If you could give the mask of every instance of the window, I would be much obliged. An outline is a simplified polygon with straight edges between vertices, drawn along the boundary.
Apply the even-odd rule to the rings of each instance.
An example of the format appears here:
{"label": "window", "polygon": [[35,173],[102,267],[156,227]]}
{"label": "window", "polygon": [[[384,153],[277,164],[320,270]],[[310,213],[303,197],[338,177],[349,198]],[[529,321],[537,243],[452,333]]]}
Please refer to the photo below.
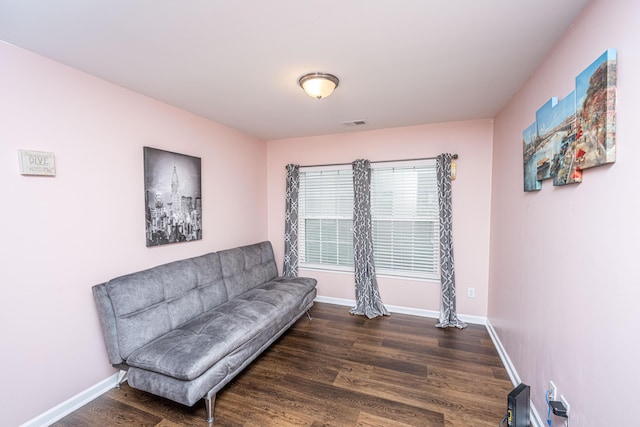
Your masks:
{"label": "window", "polygon": [[352,222],[353,208],[353,182],[351,165],[342,167],[322,168],[301,168],[300,173],[299,204],[299,232],[300,240],[299,249],[300,263],[309,267],[341,267],[346,270],[352,269],[353,263],[353,245]]}
{"label": "window", "polygon": [[373,226],[374,259],[377,272],[381,274],[402,275],[434,279],[438,278],[439,254],[439,226],[437,180],[435,160],[418,162],[377,163],[372,165],[371,202],[371,211]]}
{"label": "window", "polygon": [[[372,163],[371,206],[375,262],[377,273],[382,274],[435,279],[439,277],[438,263],[439,235],[437,183],[435,160],[384,163]],[[353,271],[353,241],[352,226],[353,204],[353,181],[351,165],[340,166],[300,168],[299,208],[300,264],[304,267]]]}

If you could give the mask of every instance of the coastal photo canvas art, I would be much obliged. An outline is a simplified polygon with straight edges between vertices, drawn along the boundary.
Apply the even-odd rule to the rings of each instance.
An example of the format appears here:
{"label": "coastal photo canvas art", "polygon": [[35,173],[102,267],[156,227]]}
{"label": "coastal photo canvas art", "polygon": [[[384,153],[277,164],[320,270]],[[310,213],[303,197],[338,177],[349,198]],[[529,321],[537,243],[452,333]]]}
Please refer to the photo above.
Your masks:
{"label": "coastal photo canvas art", "polygon": [[615,162],[616,155],[615,136],[616,67],[616,51],[612,49],[604,53],[576,78],[577,118],[579,123],[576,147],[576,158],[580,168],[585,169]]}
{"label": "coastal photo canvas art", "polygon": [[146,243],[147,247],[197,240],[202,239],[202,207],[201,184],[201,162],[200,158],[148,147],[144,147],[145,214],[146,220]]}
{"label": "coastal photo canvas art", "polygon": [[535,122],[523,131],[523,150],[524,192],[541,190],[543,180],[552,179],[554,187],[581,182],[583,177],[583,170],[602,165],[615,162],[616,151],[615,140],[616,63],[616,49],[609,49],[581,73],[576,78],[575,90],[559,102],[554,96],[537,111]]}

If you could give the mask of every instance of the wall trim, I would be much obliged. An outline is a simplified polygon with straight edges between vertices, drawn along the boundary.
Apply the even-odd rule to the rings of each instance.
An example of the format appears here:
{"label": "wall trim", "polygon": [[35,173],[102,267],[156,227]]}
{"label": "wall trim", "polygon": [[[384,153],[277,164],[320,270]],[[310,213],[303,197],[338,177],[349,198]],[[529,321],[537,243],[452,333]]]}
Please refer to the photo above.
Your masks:
{"label": "wall trim", "polygon": [[[516,369],[507,353],[489,319],[486,319],[486,328],[503,363],[506,369],[510,379],[514,387],[521,383],[521,379]],[[530,414],[531,422],[534,427],[544,427],[544,424],[531,399],[530,406]]]}
{"label": "wall trim", "polygon": [[116,386],[118,381],[118,372],[112,376],[107,378],[83,391],[25,423],[20,427],[37,427],[48,426],[61,419],[72,412],[80,408],[88,403]]}
{"label": "wall trim", "polygon": [[[439,317],[439,311],[391,305],[385,304],[385,307],[391,312],[413,315],[423,317],[438,319]],[[346,306],[355,306],[357,301],[353,300],[321,296],[317,296],[314,301]],[[467,323],[477,324],[482,325],[486,325],[486,317],[471,315],[458,314],[458,318]]]}

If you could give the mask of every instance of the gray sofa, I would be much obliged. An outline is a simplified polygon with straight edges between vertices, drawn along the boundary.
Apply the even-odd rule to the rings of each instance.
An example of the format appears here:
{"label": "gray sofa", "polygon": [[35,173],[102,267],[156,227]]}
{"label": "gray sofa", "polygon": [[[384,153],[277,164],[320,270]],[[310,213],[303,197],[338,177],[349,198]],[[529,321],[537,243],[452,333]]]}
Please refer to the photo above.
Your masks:
{"label": "gray sofa", "polygon": [[201,398],[205,399],[208,423],[213,423],[213,412],[216,393],[312,307],[316,292],[316,280],[311,278],[292,278],[278,277],[272,247],[268,241],[256,244],[217,252],[173,262],[113,279],[92,288],[110,363],[121,370],[121,383],[125,373],[130,386],[191,406]]}

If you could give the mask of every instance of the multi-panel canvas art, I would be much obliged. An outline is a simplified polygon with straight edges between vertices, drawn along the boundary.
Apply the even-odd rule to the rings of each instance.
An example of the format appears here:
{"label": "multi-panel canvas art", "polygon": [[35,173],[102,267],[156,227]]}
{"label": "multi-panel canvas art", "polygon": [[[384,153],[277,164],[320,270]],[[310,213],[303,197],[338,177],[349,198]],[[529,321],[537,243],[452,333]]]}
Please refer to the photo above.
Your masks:
{"label": "multi-panel canvas art", "polygon": [[536,121],[523,131],[524,192],[541,190],[543,180],[553,179],[553,185],[558,186],[581,182],[584,169],[615,162],[615,113],[616,91],[616,49],[609,49],[581,73],[576,78],[575,90],[558,102],[557,98],[553,97],[536,112]]}
{"label": "multi-panel canvas art", "polygon": [[146,216],[146,243],[147,247],[202,239],[201,158],[199,158],[148,147],[144,147],[145,212]]}

